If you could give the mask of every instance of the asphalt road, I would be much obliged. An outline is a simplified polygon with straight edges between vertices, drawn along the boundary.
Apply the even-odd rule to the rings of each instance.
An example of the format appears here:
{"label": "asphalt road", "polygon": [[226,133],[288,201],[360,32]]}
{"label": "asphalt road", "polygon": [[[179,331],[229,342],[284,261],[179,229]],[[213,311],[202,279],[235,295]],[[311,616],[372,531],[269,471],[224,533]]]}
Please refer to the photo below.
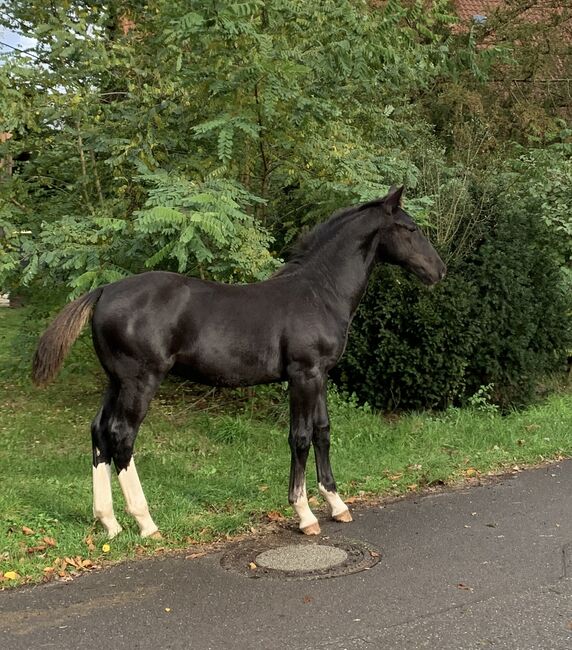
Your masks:
{"label": "asphalt road", "polygon": [[181,556],[139,561],[88,574],[70,583],[58,583],[0,593],[0,647],[5,649],[56,648],[114,648],[220,650],[225,649],[272,650],[413,649],[464,650],[488,648],[518,650],[571,650],[572,638],[572,460],[508,477],[489,485],[401,500],[385,506],[355,509],[353,524],[326,523],[323,527],[326,543],[340,538],[361,540],[381,553],[380,563],[368,570],[330,579],[306,580],[257,579],[221,568],[222,551],[193,560]]}

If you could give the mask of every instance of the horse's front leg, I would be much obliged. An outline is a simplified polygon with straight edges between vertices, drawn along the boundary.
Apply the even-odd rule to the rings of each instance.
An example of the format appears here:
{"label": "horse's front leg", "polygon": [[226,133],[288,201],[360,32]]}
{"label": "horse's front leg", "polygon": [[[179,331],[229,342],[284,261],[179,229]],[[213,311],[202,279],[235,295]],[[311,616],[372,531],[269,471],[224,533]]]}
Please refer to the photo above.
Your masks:
{"label": "horse's front leg", "polygon": [[305,369],[293,372],[289,381],[290,407],[290,426],[289,443],[291,451],[291,465],[289,487],[289,501],[295,510],[300,520],[299,527],[304,534],[311,535],[316,535],[320,533],[320,527],[317,519],[308,505],[305,476],[305,469],[310,447],[312,442],[314,412],[321,385],[324,383],[324,378],[317,372]]}
{"label": "horse's front leg", "polygon": [[352,522],[352,516],[347,506],[338,495],[336,485],[331,466],[329,454],[330,446],[330,430],[329,417],[327,409],[327,388],[325,380],[323,386],[317,398],[313,423],[313,440],[319,491],[328,504],[332,518],[337,521],[344,522]]}

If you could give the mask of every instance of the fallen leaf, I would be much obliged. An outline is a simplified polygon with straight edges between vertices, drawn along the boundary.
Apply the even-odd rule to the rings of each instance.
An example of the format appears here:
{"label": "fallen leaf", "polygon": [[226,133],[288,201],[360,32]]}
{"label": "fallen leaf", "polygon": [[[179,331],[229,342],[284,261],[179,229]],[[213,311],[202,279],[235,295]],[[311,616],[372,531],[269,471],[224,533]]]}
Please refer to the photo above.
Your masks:
{"label": "fallen leaf", "polygon": [[311,596],[307,595],[306,594],[303,598],[303,602],[306,604],[313,602],[313,598]]}
{"label": "fallen leaf", "polygon": [[8,571],[4,573],[4,578],[10,580],[16,580],[20,578],[20,575],[15,571]]}
{"label": "fallen leaf", "polygon": [[347,504],[352,504],[356,502],[357,501],[357,497],[355,496],[351,496],[349,497],[348,497],[343,501]]}
{"label": "fallen leaf", "polygon": [[460,589],[472,592],[475,590],[473,588],[466,585],[462,583],[460,583],[455,586],[459,589]]}
{"label": "fallen leaf", "polygon": [[318,500],[315,496],[311,496],[308,500],[308,503],[311,505],[319,505],[319,501]]}
{"label": "fallen leaf", "polygon": [[403,474],[404,473],[395,473],[397,474],[392,474],[387,477],[392,481],[396,481],[402,478]]}
{"label": "fallen leaf", "polygon": [[268,485],[260,485],[258,489],[262,492],[267,491],[269,489]]}
{"label": "fallen leaf", "polygon": [[96,550],[96,547],[93,541],[91,534],[84,539],[89,551],[92,552]]}
{"label": "fallen leaf", "polygon": [[207,555],[207,553],[205,552],[197,552],[193,553],[189,554],[191,555],[187,555],[185,559],[194,559],[202,557]]}
{"label": "fallen leaf", "polygon": [[249,567],[252,571],[253,570],[257,569],[257,565],[253,562],[251,562],[249,563]]}
{"label": "fallen leaf", "polygon": [[83,568],[82,562],[82,558],[79,556],[73,557],[75,558],[66,557],[65,560],[69,565],[79,569]]}
{"label": "fallen leaf", "polygon": [[23,534],[27,535],[31,535],[35,534],[33,530],[26,526],[22,526],[22,530]]}
{"label": "fallen leaf", "polygon": [[49,546],[54,547],[56,546],[56,541],[51,537],[50,537],[47,536],[43,537],[43,542]]}
{"label": "fallen leaf", "polygon": [[276,511],[272,511],[267,513],[267,516],[270,521],[280,521],[285,519],[285,518],[280,512]]}
{"label": "fallen leaf", "polygon": [[409,491],[413,491],[417,490],[418,486],[417,484],[411,484],[407,486],[407,490]]}
{"label": "fallen leaf", "polygon": [[29,547],[25,550],[30,554],[34,553],[39,552],[46,550],[47,546],[46,544],[40,544],[38,545]]}
{"label": "fallen leaf", "polygon": [[53,573],[55,569],[51,566],[48,566],[43,569],[43,571],[46,575],[47,574]]}
{"label": "fallen leaf", "polygon": [[379,553],[375,551],[370,551],[371,558],[372,557],[380,557],[380,553]]}
{"label": "fallen leaf", "polygon": [[468,477],[474,476],[478,473],[476,469],[472,467],[470,467],[464,470],[464,474]]}
{"label": "fallen leaf", "polygon": [[169,613],[170,611],[171,613],[171,608],[167,607],[165,608],[165,612]]}

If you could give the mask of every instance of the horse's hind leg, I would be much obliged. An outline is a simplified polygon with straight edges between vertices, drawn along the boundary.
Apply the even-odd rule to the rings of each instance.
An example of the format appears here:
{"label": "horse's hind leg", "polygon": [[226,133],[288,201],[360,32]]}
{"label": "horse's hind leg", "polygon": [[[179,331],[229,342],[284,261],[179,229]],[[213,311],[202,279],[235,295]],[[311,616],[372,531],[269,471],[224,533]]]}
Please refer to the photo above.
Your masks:
{"label": "horse's hind leg", "polygon": [[162,378],[150,375],[143,379],[131,380],[122,380],[117,399],[109,425],[109,433],[113,458],[116,468],[120,485],[126,502],[126,511],[136,519],[139,526],[141,536],[146,537],[158,534],[158,528],[151,517],[148,506],[138,475],[133,457],[133,449],[136,436],[140,425],[147,411],[148,406]]}
{"label": "horse's hind leg", "polygon": [[330,510],[332,518],[341,522],[352,522],[352,517],[347,506],[338,495],[335,481],[331,467],[329,454],[330,444],[330,427],[327,406],[327,394],[325,381],[323,387],[316,401],[313,424],[313,441],[319,490],[321,495],[326,501]]}
{"label": "horse's hind leg", "polygon": [[302,532],[308,535],[315,535],[320,533],[320,527],[317,519],[309,507],[306,490],[305,468],[312,440],[313,416],[316,397],[323,379],[317,374],[309,370],[299,370],[291,378],[289,383],[290,399],[290,428],[289,443],[291,450],[291,464],[289,488],[289,501],[295,510],[300,520],[299,527]]}
{"label": "horse's hind leg", "polygon": [[93,458],[93,516],[100,521],[106,530],[109,538],[115,537],[122,529],[114,516],[111,486],[111,462],[112,456],[110,443],[107,431],[108,420],[112,409],[115,397],[111,385],[106,392],[102,406],[91,426]]}

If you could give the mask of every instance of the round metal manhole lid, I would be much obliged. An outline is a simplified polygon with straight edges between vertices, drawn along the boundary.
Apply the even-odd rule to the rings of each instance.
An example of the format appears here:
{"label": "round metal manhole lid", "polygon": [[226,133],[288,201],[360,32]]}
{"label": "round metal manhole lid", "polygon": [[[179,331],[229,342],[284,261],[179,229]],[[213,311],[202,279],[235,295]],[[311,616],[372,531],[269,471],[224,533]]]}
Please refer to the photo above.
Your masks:
{"label": "round metal manhole lid", "polygon": [[379,562],[381,554],[361,541],[342,539],[333,540],[326,538],[310,541],[296,533],[289,536],[281,535],[277,538],[261,539],[238,544],[227,552],[221,559],[221,567],[251,578],[270,578],[286,580],[315,579],[338,577],[370,569]]}
{"label": "round metal manhole lid", "polygon": [[340,548],[318,544],[290,544],[265,551],[256,556],[255,563],[264,568],[290,572],[295,571],[307,571],[327,569],[344,562],[348,556],[347,552]]}

